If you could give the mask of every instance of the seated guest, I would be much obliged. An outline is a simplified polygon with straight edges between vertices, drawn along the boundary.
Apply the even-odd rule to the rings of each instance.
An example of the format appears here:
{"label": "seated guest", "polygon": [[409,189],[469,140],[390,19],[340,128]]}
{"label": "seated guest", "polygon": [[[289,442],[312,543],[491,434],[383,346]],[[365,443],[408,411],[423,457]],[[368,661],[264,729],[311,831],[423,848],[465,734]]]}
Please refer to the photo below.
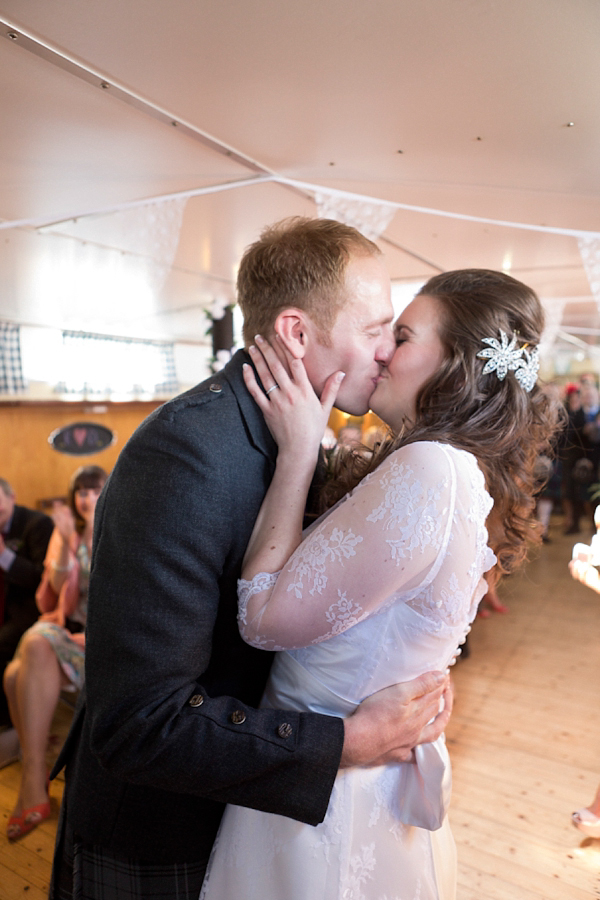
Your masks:
{"label": "seated guest", "polygon": [[50,808],[45,757],[50,727],[61,690],[78,690],[83,684],[84,634],[95,506],[108,475],[98,465],[79,468],[73,476],[69,490],[68,505],[58,504],[53,513],[55,527],[48,547],[43,575],[36,597],[41,615],[37,623],[27,630],[19,644],[14,658],[5,669],[4,686],[12,720],[19,737],[22,755],[22,776],[16,805],[7,825],[8,840],[15,840],[30,831],[50,816]]}
{"label": "seated guest", "polygon": [[[0,674],[4,671],[13,656],[22,635],[38,618],[35,594],[42,575],[44,558],[53,528],[53,523],[49,516],[16,504],[15,493],[8,481],[0,477]],[[12,726],[5,695],[0,691],[0,768],[18,759],[19,746],[17,733]]]}

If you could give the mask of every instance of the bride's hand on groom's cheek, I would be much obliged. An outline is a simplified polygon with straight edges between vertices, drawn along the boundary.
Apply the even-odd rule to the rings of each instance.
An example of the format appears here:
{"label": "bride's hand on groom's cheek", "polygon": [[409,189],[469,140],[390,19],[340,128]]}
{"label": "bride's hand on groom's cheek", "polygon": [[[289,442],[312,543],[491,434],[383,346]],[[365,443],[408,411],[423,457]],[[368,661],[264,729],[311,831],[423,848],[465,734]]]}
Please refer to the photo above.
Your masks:
{"label": "bride's hand on groom's cheek", "polygon": [[[314,466],[319,447],[344,374],[338,371],[328,378],[319,398],[312,387],[302,360],[295,358],[280,344],[277,352],[269,342],[257,335],[255,344],[248,349],[262,387],[258,383],[252,367],[244,365],[243,375],[247,388],[260,409],[280,451],[303,460],[306,456]],[[283,363],[279,353],[283,353],[286,357]]]}
{"label": "bride's hand on groom's cheek", "polygon": [[292,378],[292,364],[295,358],[290,352],[277,334],[268,339],[257,333],[253,344],[250,348],[251,356],[265,391],[274,383],[278,383],[283,371],[288,378]]}

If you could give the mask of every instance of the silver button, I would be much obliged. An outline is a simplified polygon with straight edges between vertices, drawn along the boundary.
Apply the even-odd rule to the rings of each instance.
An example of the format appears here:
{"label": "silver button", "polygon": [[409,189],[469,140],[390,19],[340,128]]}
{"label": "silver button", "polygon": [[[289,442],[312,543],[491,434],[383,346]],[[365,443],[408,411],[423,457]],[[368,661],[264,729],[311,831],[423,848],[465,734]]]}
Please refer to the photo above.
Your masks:
{"label": "silver button", "polygon": [[199,694],[195,694],[190,698],[188,702],[189,706],[194,707],[198,707],[202,705],[204,701],[203,695]]}
{"label": "silver button", "polygon": [[235,710],[231,715],[230,719],[232,723],[237,725],[242,724],[246,721],[246,717],[245,713],[241,710]]}
{"label": "silver button", "polygon": [[277,729],[277,733],[280,737],[285,739],[291,737],[293,730],[292,726],[288,723],[281,723]]}
{"label": "silver button", "polygon": [[212,383],[209,387],[210,392],[219,393],[223,390],[222,389],[221,385],[217,383]]}

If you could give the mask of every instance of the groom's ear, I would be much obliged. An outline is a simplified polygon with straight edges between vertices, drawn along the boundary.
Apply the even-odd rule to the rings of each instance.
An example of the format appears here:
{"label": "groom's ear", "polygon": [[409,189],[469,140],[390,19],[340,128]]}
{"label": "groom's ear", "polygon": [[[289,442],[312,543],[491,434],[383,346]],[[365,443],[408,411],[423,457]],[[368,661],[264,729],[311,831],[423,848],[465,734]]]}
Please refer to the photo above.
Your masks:
{"label": "groom's ear", "polygon": [[282,343],[294,358],[302,359],[305,355],[307,344],[307,318],[304,311],[296,308],[288,308],[281,311],[276,318],[274,325],[274,330]]}

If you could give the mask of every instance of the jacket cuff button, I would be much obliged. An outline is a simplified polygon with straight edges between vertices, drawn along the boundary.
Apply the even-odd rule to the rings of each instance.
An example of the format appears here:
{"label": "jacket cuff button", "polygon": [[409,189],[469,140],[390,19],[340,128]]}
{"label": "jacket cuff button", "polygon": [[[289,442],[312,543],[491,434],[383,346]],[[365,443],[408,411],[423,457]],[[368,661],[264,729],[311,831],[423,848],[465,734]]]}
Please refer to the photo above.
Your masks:
{"label": "jacket cuff button", "polygon": [[204,701],[204,697],[200,694],[195,694],[188,700],[188,705],[191,707],[198,707],[202,705]]}
{"label": "jacket cuff button", "polygon": [[246,721],[246,717],[245,713],[241,710],[235,710],[230,717],[231,722],[236,725],[242,724]]}
{"label": "jacket cuff button", "polygon": [[278,726],[277,731],[278,736],[284,739],[289,738],[292,734],[293,730],[292,726],[288,723],[283,723]]}

